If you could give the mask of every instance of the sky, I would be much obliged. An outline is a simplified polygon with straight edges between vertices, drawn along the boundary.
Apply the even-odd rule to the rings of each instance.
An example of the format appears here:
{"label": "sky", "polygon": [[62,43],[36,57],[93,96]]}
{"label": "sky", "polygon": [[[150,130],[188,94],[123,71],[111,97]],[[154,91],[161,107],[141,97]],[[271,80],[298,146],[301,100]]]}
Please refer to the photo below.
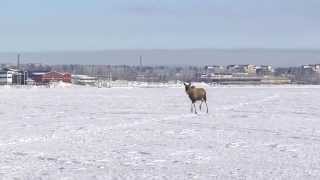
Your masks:
{"label": "sky", "polygon": [[0,52],[41,52],[64,51],[89,51],[119,49],[234,49],[240,48],[305,49],[320,49],[320,22],[320,0],[314,0],[193,0],[92,0],[88,1],[82,0],[30,0],[26,1],[20,0],[0,0]]}

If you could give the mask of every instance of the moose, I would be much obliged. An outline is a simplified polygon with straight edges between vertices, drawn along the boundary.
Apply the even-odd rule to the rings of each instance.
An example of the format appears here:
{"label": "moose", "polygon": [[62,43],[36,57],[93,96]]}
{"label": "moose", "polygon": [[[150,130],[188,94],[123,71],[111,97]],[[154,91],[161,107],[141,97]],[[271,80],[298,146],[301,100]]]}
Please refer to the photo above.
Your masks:
{"label": "moose", "polygon": [[193,113],[193,109],[195,110],[195,114],[197,114],[197,112],[195,104],[197,101],[201,101],[201,103],[199,107],[199,108],[201,112],[201,108],[204,101],[205,102],[207,110],[207,114],[208,113],[208,109],[207,100],[206,92],[204,88],[198,88],[194,86],[191,85],[191,83],[184,83],[186,93],[189,97],[192,103],[191,106],[191,113]]}

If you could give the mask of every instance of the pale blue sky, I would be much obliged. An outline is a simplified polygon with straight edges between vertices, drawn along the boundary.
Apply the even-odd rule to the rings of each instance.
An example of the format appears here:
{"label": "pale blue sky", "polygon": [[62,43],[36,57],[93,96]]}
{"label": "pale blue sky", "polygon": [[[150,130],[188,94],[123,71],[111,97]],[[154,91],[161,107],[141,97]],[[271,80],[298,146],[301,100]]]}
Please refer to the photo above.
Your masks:
{"label": "pale blue sky", "polygon": [[314,0],[0,0],[0,52],[33,51],[86,50],[119,49],[167,49],[202,48],[320,48],[320,0]]}

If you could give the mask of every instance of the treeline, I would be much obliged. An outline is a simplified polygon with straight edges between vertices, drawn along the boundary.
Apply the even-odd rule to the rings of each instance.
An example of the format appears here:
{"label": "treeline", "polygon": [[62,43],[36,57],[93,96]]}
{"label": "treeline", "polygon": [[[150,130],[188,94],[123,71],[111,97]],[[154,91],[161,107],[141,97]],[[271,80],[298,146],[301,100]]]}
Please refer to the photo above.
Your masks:
{"label": "treeline", "polygon": [[169,81],[173,80],[190,81],[196,81],[199,76],[199,73],[203,71],[204,68],[197,67],[193,66],[185,66],[181,67],[175,66],[139,66],[117,65],[83,65],[79,64],[63,65],[54,65],[32,64],[27,64],[22,66],[26,71],[35,72],[54,71],[63,72],[68,72],[72,74],[79,74],[93,76],[103,77],[107,77],[111,76],[113,80],[125,80],[134,81],[138,79],[136,78],[143,76],[146,80],[150,79],[158,81]]}
{"label": "treeline", "polygon": [[[109,77],[111,76],[112,80],[125,80],[134,81],[142,77],[147,81],[169,81],[173,80],[190,81],[199,81],[201,74],[206,73],[208,66],[201,67],[191,66],[139,66],[117,65],[83,65],[79,64],[63,65],[54,65],[32,64],[21,65],[22,68],[30,72],[44,72],[53,71],[64,72],[68,72],[72,74],[79,74],[100,77]],[[309,84],[320,84],[320,68],[318,71],[315,65],[309,67],[301,66],[299,67],[275,68],[273,76],[285,77],[296,83]]]}

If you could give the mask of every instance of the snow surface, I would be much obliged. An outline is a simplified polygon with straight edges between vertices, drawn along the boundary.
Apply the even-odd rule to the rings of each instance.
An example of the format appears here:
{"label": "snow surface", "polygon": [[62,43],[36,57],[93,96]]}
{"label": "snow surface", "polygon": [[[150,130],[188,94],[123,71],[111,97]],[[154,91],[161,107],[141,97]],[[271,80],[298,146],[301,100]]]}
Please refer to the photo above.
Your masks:
{"label": "snow surface", "polygon": [[28,88],[0,88],[0,179],[141,179],[320,179],[320,86],[262,86],[234,87],[220,87],[208,88],[209,114],[202,113],[195,115],[190,113],[190,102],[182,88],[93,88],[88,87]]}

